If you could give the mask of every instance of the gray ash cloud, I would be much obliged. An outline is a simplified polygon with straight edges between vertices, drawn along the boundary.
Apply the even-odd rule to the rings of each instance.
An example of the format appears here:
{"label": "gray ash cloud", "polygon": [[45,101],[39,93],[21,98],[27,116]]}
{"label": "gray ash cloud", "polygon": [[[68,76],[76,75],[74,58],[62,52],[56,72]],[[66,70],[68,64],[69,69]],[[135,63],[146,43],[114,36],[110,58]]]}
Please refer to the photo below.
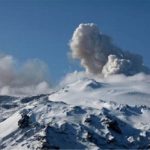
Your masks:
{"label": "gray ash cloud", "polygon": [[133,75],[142,72],[146,73],[150,73],[150,69],[143,64],[143,59],[141,55],[135,54],[128,51],[124,51],[120,48],[113,44],[112,39],[108,36],[99,31],[98,27],[94,24],[92,23],[88,23],[86,24],[80,24],[75,30],[71,39],[70,44],[72,58],[81,60],[81,65],[87,70],[85,71],[95,74],[102,74],[106,76],[113,74],[118,74]]}

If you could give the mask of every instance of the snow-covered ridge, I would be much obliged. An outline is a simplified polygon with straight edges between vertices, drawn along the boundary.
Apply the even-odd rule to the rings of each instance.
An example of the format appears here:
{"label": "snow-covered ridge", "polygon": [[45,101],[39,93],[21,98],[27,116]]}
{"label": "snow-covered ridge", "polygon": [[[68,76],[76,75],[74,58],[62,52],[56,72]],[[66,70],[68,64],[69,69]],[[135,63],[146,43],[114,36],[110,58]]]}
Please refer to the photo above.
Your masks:
{"label": "snow-covered ridge", "polygon": [[[21,97],[0,96],[0,149],[8,150],[17,149],[21,150],[27,149],[31,150],[46,149],[89,149],[124,148],[146,149],[150,148],[150,122],[149,118],[150,114],[150,95],[147,90],[142,90],[149,87],[150,84],[142,83],[144,88],[139,88],[138,84],[134,87],[133,82],[129,83],[106,83],[87,78],[83,80],[82,79],[67,85],[57,91],[47,95],[38,95],[38,96],[19,98]],[[138,96],[137,105],[133,104]]]}
{"label": "snow-covered ridge", "polygon": [[149,80],[130,80],[125,78],[124,80],[116,82],[104,81],[98,81],[93,79],[87,78],[82,78],[77,80],[72,83],[72,82],[55,93],[49,96],[49,99],[53,101],[63,101],[70,104],[77,105],[83,105],[90,106],[94,105],[93,107],[99,107],[98,103],[99,99],[101,99],[105,101],[112,101],[116,102],[120,104],[136,105],[145,105],[150,106],[150,94],[149,89],[150,85]]}

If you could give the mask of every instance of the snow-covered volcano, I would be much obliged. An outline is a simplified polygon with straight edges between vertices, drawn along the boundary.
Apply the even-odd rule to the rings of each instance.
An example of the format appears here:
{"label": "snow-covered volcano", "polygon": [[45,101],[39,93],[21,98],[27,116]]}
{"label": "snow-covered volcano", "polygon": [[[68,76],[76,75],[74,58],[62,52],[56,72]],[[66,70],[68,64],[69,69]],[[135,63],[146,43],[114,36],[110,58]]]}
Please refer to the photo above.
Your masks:
{"label": "snow-covered volcano", "polygon": [[118,82],[102,81],[90,78],[80,78],[80,79],[73,81],[49,94],[45,94],[31,97],[22,97],[0,96],[0,149],[8,150],[17,149],[22,150],[27,149],[31,150],[46,149],[90,149],[123,148],[146,149],[150,148],[150,122],[149,118],[150,114],[150,81],[145,79],[135,80],[129,79],[126,81]]}

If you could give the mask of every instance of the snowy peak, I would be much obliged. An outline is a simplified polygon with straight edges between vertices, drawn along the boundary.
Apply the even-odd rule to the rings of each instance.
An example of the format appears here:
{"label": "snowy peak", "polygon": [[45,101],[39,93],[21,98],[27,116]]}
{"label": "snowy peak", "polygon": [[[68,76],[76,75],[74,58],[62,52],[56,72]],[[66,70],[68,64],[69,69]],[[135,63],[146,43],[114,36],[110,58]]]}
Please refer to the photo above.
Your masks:
{"label": "snowy peak", "polygon": [[[46,94],[23,98],[19,97],[1,96],[0,99],[0,110],[1,114],[0,119],[0,149],[6,150],[15,149],[26,149],[30,150],[47,149],[106,149],[115,148],[126,149],[130,148],[139,149],[146,149],[150,148],[150,122],[149,118],[150,114],[149,99],[148,92],[146,89],[150,86],[146,83],[142,83],[143,88],[137,84],[136,86],[131,85],[133,82],[127,84],[127,82],[118,83],[110,82],[111,83],[85,78],[69,84],[50,94]],[[138,95],[139,99],[131,99],[133,98],[137,98]],[[138,103],[140,105],[134,105]]]}

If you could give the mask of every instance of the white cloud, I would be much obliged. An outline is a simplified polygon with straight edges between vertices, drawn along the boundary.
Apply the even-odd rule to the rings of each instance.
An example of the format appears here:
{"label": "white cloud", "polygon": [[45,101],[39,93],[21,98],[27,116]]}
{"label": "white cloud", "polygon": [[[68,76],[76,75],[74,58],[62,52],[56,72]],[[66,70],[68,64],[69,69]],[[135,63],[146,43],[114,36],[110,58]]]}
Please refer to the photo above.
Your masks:
{"label": "white cloud", "polygon": [[22,65],[19,69],[15,66],[17,66],[17,62],[12,55],[0,55],[0,94],[3,95],[31,95],[45,93],[49,92],[50,88],[50,84],[48,78],[48,68],[46,64],[40,60],[36,59],[29,60]]}

